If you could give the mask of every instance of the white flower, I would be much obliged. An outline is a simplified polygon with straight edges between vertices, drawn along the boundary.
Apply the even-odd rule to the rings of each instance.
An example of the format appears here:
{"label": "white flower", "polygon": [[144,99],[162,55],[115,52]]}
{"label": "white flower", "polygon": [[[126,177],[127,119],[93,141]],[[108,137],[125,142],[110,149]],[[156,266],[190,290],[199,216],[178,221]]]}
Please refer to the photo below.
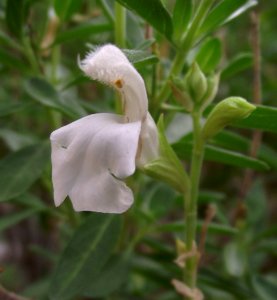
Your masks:
{"label": "white flower", "polygon": [[133,203],[133,193],[126,185],[123,180],[134,173],[136,166],[142,166],[158,156],[158,138],[156,125],[148,111],[148,100],[143,79],[121,51],[113,45],[106,45],[88,54],[86,58],[79,63],[81,69],[91,78],[100,81],[113,87],[121,92],[124,109],[124,116],[107,113],[100,113],[87,116],[55,131],[51,134],[52,156],[52,177],[54,189],[54,198],[56,206],[60,205],[68,194],[76,211],[93,211],[109,213],[121,213],[127,210]]}

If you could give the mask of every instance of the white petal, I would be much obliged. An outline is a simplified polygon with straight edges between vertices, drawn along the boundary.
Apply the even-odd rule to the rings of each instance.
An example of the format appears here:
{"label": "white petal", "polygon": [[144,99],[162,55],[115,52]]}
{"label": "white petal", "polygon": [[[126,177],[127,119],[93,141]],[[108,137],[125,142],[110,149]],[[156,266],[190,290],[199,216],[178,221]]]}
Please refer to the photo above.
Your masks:
{"label": "white petal", "polygon": [[139,145],[139,149],[137,155],[137,165],[139,166],[143,166],[152,160],[157,158],[159,155],[159,147],[158,130],[156,125],[150,113],[148,113],[146,119],[143,121],[142,126]]}
{"label": "white petal", "polygon": [[133,203],[133,198],[131,190],[121,181],[116,178],[124,178],[131,175],[135,170],[135,159],[141,127],[141,122],[123,123],[123,117],[112,114],[104,114],[91,115],[74,122],[55,131],[51,134],[52,152],[52,173],[54,189],[54,196],[56,205],[60,205],[66,196],[69,195],[73,203],[74,208],[79,211],[84,210],[119,213],[126,210]]}
{"label": "white petal", "polygon": [[130,122],[141,120],[146,117],[146,115],[148,108],[148,101],[144,81],[140,75],[128,60],[121,50],[112,45],[106,45],[99,48],[95,51],[88,54],[86,58],[79,64],[80,68],[84,71],[86,75],[90,76],[91,78],[112,86],[119,90],[123,98],[124,112],[127,119]]}

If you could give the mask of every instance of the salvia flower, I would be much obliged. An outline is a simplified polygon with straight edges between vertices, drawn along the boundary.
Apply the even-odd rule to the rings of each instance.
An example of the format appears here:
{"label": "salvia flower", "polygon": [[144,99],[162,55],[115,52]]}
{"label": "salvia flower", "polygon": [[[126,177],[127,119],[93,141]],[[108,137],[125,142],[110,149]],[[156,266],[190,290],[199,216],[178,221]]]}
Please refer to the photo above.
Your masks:
{"label": "salvia flower", "polygon": [[92,114],[54,131],[51,135],[52,157],[52,177],[54,189],[54,199],[56,206],[60,205],[68,194],[76,211],[93,211],[107,213],[121,213],[127,210],[133,203],[133,194],[129,187],[125,184],[124,179],[134,173],[137,166],[142,166],[155,158],[159,155],[159,145],[156,125],[148,111],[148,100],[143,79],[126,57],[123,52],[113,45],[105,45],[88,54],[85,59],[79,62],[80,67],[86,75],[118,90],[121,94],[124,111],[124,115],[118,115],[110,113],[102,113]]}

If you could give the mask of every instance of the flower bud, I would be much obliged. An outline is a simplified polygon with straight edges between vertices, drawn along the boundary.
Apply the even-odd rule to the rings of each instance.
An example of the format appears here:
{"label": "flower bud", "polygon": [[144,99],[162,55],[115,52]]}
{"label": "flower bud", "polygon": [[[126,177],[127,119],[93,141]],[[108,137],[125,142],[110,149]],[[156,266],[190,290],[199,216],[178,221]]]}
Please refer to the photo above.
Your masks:
{"label": "flower bud", "polygon": [[173,95],[178,102],[189,112],[191,112],[193,109],[193,102],[190,96],[186,90],[185,89],[184,82],[177,77],[172,77],[171,80],[170,85]]}
{"label": "flower bud", "polygon": [[230,97],[225,99],[218,103],[210,113],[203,128],[202,133],[204,139],[209,139],[215,135],[226,126],[235,121],[241,119],[248,117],[256,107],[242,98],[238,97]]}
{"label": "flower bud", "polygon": [[190,95],[194,102],[199,103],[200,103],[207,91],[207,82],[206,78],[204,74],[201,70],[196,62],[195,61],[192,65],[185,78],[185,83],[189,92]]}
{"label": "flower bud", "polygon": [[202,100],[202,110],[204,110],[214,99],[218,91],[218,90],[220,75],[219,73],[215,74],[214,74],[208,77],[207,78],[207,90]]}
{"label": "flower bud", "polygon": [[169,144],[165,136],[164,131],[163,117],[160,117],[158,124],[159,139],[160,147],[160,154],[158,158],[144,165],[143,170],[146,174],[154,178],[158,179],[167,183],[179,192],[184,193],[189,187],[189,181],[188,176],[185,171],[180,161],[174,151]]}

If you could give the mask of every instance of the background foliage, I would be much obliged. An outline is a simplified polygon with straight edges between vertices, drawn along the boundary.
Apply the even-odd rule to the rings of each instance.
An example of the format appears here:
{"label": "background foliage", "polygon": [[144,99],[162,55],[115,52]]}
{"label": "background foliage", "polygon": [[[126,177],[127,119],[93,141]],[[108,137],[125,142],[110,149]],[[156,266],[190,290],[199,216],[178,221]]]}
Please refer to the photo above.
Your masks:
{"label": "background foliage", "polygon": [[[52,196],[49,135],[55,129],[89,113],[114,111],[116,102],[113,91],[84,77],[78,68],[77,59],[98,44],[115,43],[115,27],[114,0],[73,0],[0,0],[0,71],[1,77],[0,100],[0,202],[0,278],[1,286],[32,299],[145,299],[174,300],[179,299],[170,282],[172,278],[177,278],[181,272],[173,262],[176,257],[176,240],[183,236],[182,199],[172,189],[137,172],[128,182],[136,194],[135,204],[126,214],[118,216],[74,212],[68,199],[60,208],[54,208]],[[199,237],[203,239],[203,228],[207,228],[207,239],[199,275],[199,286],[209,300],[253,299],[274,300],[277,294],[276,243],[276,195],[277,143],[276,72],[277,55],[276,24],[277,2],[264,1],[259,6],[261,22],[262,78],[263,103],[251,116],[218,134],[206,148],[199,201]],[[182,36],[187,29],[199,1],[145,1],[118,0],[127,10],[126,54],[145,79],[148,91],[151,112],[157,117],[164,112],[168,138],[180,158],[189,161],[192,143],[191,126],[187,115],[171,95],[167,102],[160,101],[158,95]],[[215,69],[221,70],[221,81],[217,101],[232,95],[239,95],[251,101],[253,94],[253,53],[251,45],[251,20],[249,14],[256,2],[252,0],[219,0],[203,22],[194,41],[189,48],[184,73],[195,58],[206,74]],[[263,130],[263,142],[256,157],[249,157],[252,133],[250,129]],[[246,168],[256,170],[248,190],[242,184]],[[207,210],[217,209],[214,219],[207,225]]]}

